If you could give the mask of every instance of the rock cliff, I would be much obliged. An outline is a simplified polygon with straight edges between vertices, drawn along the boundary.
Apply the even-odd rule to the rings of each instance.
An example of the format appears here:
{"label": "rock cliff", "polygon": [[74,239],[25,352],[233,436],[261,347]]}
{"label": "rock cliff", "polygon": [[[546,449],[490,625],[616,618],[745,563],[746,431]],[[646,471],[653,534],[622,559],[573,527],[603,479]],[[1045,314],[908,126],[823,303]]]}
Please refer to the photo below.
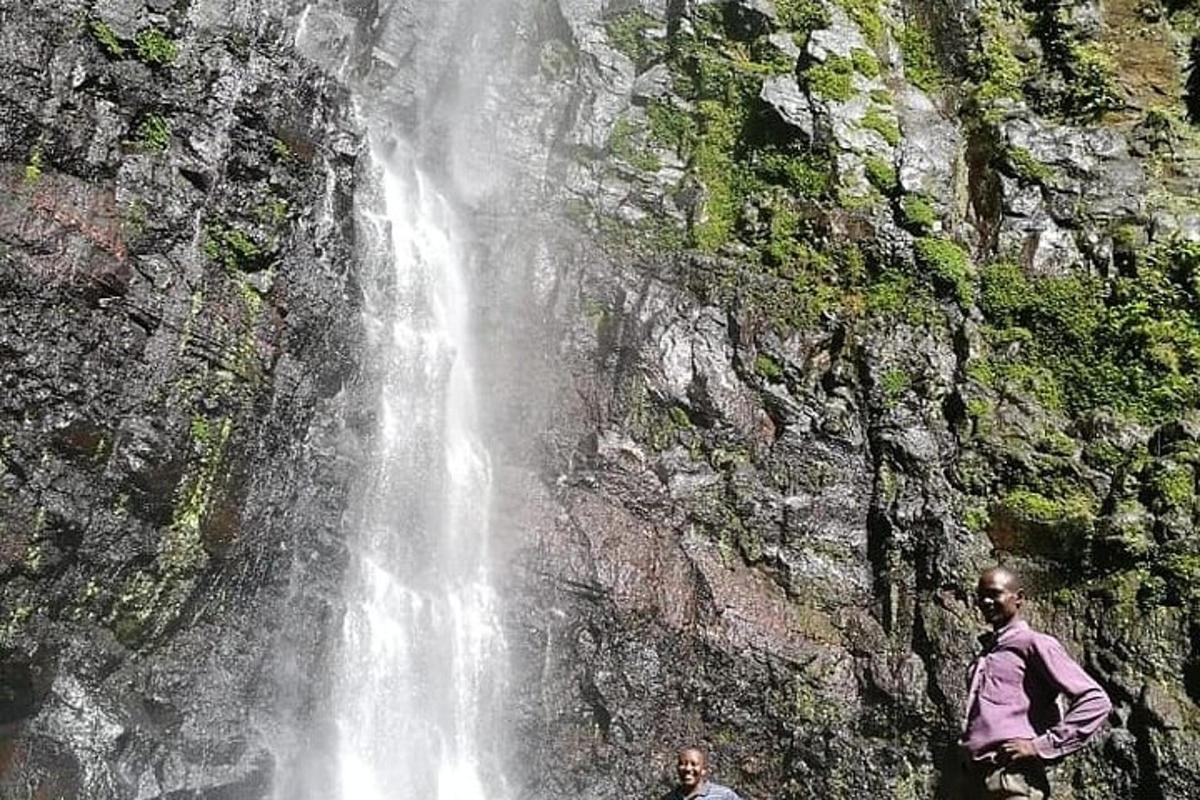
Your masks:
{"label": "rock cliff", "polygon": [[696,740],[712,749],[718,777],[750,797],[956,797],[955,738],[977,623],[969,603],[978,569],[1001,558],[1028,578],[1033,622],[1058,636],[1110,693],[1116,707],[1102,740],[1054,770],[1060,797],[1186,799],[1200,782],[1200,551],[1197,540],[1200,207],[1195,204],[1197,11],[1187,3],[837,0],[567,0],[489,4],[470,41],[456,36],[470,11],[399,4],[85,1],[0,5],[0,180],[0,342],[4,387],[0,400],[0,797],[261,798],[290,783],[288,756],[321,720],[321,663],[337,621],[342,522],[367,430],[352,213],[364,119],[386,119],[421,146],[475,222],[480,340],[488,343],[511,692],[508,785],[515,797],[618,797],[659,793],[675,747]]}

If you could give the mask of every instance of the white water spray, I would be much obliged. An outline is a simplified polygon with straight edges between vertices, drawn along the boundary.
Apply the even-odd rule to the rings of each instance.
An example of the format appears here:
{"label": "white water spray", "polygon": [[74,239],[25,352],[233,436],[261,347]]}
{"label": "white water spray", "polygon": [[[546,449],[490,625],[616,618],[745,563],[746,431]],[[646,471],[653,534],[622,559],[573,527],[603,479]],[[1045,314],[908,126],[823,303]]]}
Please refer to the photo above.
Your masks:
{"label": "white water spray", "polygon": [[488,455],[478,435],[477,394],[473,378],[466,254],[463,230],[450,205],[402,146],[389,151],[379,143],[372,149],[383,191],[379,208],[360,217],[369,252],[364,280],[367,324],[380,379],[377,440],[353,550],[334,699],[337,735],[337,778],[341,800],[377,800],[409,795],[447,800],[480,800],[498,797],[490,713],[499,690],[503,649],[488,568],[487,540],[491,482]]}

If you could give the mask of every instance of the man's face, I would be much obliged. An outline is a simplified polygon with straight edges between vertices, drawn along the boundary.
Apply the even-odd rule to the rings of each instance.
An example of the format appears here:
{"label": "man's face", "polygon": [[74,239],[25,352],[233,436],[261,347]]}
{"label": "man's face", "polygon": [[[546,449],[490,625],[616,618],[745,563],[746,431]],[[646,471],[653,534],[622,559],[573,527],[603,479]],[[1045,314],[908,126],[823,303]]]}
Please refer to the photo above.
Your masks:
{"label": "man's face", "polygon": [[707,775],[707,767],[704,754],[694,749],[687,749],[679,752],[677,764],[677,774],[680,787],[689,793],[701,785]]}
{"label": "man's face", "polygon": [[1018,613],[1024,600],[1023,593],[1016,585],[1016,580],[1012,575],[1002,570],[990,570],[982,575],[977,586],[976,602],[984,619],[995,628],[1003,627]]}

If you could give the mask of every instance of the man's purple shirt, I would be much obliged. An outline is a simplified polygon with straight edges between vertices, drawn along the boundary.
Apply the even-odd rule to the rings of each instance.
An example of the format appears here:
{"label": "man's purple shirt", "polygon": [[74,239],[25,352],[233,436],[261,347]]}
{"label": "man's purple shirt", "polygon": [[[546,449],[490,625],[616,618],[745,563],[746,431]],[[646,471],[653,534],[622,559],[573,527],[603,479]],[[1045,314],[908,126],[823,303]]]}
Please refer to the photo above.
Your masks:
{"label": "man's purple shirt", "polygon": [[[1105,692],[1068,654],[1054,637],[1034,631],[1023,620],[1015,619],[995,633],[983,636],[984,650],[972,666],[962,744],[973,759],[984,759],[1004,741],[1011,739],[1032,739],[1035,751],[1043,759],[1059,758],[1079,748],[1100,728],[1111,709],[1111,703]],[[1067,698],[1067,708],[1061,715],[1056,700],[1060,694]]]}

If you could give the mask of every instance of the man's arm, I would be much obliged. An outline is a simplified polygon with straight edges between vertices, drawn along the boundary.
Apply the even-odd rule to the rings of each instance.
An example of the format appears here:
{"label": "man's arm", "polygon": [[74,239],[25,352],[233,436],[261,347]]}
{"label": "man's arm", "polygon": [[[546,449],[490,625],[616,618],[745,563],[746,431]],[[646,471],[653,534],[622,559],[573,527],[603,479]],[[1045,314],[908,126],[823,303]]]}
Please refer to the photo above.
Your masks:
{"label": "man's arm", "polygon": [[1035,637],[1033,654],[1050,684],[1067,698],[1068,705],[1060,722],[1040,736],[1032,740],[1032,748],[1040,758],[1049,759],[1062,757],[1080,748],[1101,727],[1112,708],[1111,702],[1104,691],[1070,656],[1055,638],[1043,635]]}

